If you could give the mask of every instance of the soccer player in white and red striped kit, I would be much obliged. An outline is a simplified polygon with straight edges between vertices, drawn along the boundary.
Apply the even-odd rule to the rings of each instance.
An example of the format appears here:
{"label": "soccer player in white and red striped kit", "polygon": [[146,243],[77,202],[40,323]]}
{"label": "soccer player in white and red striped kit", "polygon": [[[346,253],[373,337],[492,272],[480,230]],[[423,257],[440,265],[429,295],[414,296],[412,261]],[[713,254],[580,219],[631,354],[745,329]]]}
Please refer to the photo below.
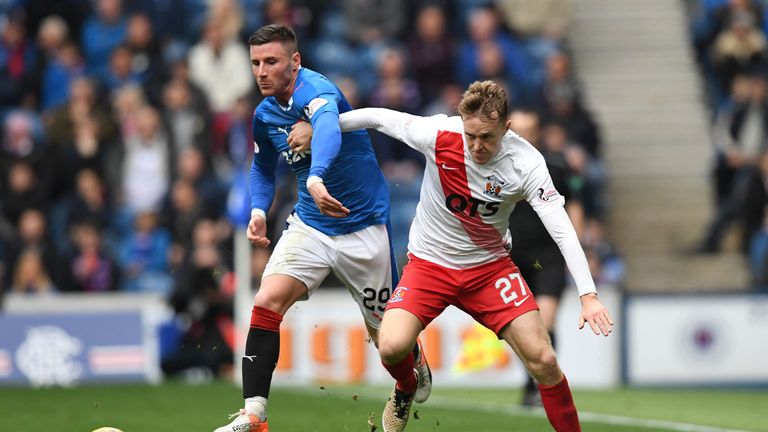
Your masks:
{"label": "soccer player in white and red striped kit", "polygon": [[525,200],[529,202],[558,246],[576,283],[582,305],[579,321],[580,329],[587,322],[595,334],[609,335],[613,322],[607,309],[599,301],[586,259],[572,224],[563,207],[563,198],[554,187],[543,157],[532,145],[507,128],[507,93],[492,81],[474,82],[464,94],[459,107],[460,117],[435,116],[421,117],[381,108],[369,108],[350,111],[339,115],[342,131],[372,128],[399,140],[426,155],[426,166],[415,218],[411,226],[408,249],[409,259],[397,288],[388,302],[379,331],[379,351],[384,365],[397,382],[384,410],[382,419],[384,432],[399,432],[405,429],[417,382],[411,350],[419,333],[450,304],[459,307],[510,344],[538,383],[547,417],[556,432],[580,432],[579,420],[568,383],[560,367],[534,298],[509,255],[508,218],[517,201]]}

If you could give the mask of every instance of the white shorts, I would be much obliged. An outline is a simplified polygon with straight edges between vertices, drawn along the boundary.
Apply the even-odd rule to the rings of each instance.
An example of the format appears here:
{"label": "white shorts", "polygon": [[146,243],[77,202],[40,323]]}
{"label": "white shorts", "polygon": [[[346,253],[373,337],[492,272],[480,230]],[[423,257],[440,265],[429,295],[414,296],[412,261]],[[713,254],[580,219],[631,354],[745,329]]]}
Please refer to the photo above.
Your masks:
{"label": "white shorts", "polygon": [[302,222],[297,215],[291,214],[287,220],[288,226],[283,232],[265,268],[263,278],[273,274],[281,274],[293,277],[304,283],[308,289],[308,295],[301,300],[306,300],[317,289],[331,270],[347,288],[359,306],[366,322],[370,327],[378,329],[397,274],[389,234],[385,225],[374,225],[353,233],[336,236],[328,236]]}

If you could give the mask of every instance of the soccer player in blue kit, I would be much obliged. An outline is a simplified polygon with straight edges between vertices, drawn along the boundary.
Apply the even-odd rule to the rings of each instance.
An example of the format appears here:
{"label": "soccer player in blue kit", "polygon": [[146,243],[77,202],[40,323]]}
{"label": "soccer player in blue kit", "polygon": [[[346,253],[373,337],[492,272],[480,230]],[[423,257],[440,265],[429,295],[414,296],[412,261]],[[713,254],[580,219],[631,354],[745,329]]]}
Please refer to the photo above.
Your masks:
{"label": "soccer player in blue kit", "polygon": [[[388,189],[366,131],[355,131],[341,134],[338,114],[352,109],[339,89],[321,74],[302,67],[295,34],[291,28],[279,25],[267,25],[256,31],[248,40],[253,73],[264,99],[255,110],[253,122],[255,152],[250,174],[251,217],[247,231],[248,240],[257,247],[268,247],[266,217],[275,193],[275,168],[278,158],[284,158],[298,178],[298,201],[265,269],[260,287],[255,297],[242,367],[244,408],[231,416],[235,418],[228,425],[217,428],[214,432],[267,432],[267,399],[279,352],[279,327],[284,314],[296,301],[308,298],[331,271],[344,283],[359,306],[372,339],[378,345],[378,328],[391,291],[398,278],[388,230],[389,210]],[[300,121],[309,121],[314,129],[310,150],[295,152],[289,147],[288,136],[292,126]],[[425,401],[431,388],[430,371],[417,343],[412,351],[416,365],[414,372],[419,383],[417,401]]]}

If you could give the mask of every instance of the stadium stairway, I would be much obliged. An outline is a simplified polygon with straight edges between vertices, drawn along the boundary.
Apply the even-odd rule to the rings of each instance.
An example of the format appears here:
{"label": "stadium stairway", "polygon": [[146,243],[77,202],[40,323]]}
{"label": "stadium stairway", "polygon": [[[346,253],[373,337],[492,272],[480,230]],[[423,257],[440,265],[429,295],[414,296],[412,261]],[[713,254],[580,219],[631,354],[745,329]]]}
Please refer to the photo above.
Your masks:
{"label": "stadium stairway", "polygon": [[678,0],[577,0],[571,2],[573,17],[570,39],[574,52],[576,72],[585,88],[587,101],[601,127],[603,142],[603,155],[610,177],[608,196],[611,207],[607,231],[626,259],[627,267],[626,289],[633,292],[668,292],[741,289],[747,286],[748,277],[745,260],[736,250],[733,232],[726,242],[724,252],[716,255],[696,255],[688,253],[698,241],[713,215],[712,182],[709,173],[713,154],[702,83],[696,67],[688,37],[684,3]]}

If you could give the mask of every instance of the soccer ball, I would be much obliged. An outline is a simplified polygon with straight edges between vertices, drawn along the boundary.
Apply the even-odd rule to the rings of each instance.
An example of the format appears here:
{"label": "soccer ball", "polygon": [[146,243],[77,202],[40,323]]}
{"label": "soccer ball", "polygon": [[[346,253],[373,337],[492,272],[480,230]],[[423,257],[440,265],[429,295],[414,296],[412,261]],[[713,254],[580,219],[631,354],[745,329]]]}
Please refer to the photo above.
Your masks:
{"label": "soccer ball", "polygon": [[91,432],[123,432],[122,430],[112,427],[101,427]]}

